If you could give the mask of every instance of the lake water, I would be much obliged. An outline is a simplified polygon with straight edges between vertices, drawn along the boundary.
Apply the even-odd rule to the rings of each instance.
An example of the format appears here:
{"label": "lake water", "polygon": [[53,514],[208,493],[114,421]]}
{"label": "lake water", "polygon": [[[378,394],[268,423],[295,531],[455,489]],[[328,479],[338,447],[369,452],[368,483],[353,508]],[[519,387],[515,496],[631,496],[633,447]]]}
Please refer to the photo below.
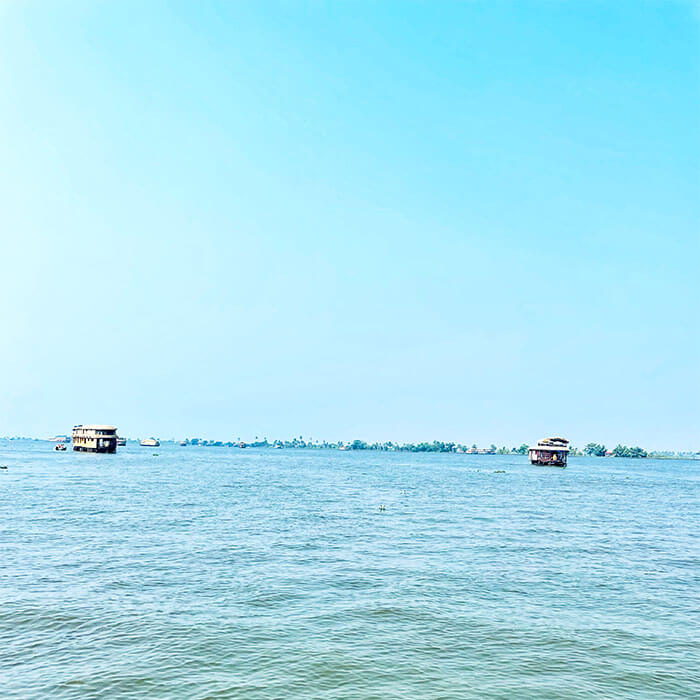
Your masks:
{"label": "lake water", "polygon": [[0,532],[0,694],[4,698],[613,698],[697,698],[700,691],[700,571],[699,462],[573,458],[566,470],[530,466],[524,457],[181,447],[122,447],[117,455],[54,453],[46,442],[0,441]]}

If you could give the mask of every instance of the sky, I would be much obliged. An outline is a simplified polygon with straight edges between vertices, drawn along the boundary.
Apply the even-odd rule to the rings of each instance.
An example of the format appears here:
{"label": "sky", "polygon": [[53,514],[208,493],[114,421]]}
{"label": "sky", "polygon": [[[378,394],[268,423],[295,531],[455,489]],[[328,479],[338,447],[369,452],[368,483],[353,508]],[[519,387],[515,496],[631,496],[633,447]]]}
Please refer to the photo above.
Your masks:
{"label": "sky", "polygon": [[561,434],[575,443],[636,444],[651,449],[700,450],[700,8],[692,1],[250,2],[0,0],[0,435],[46,436],[68,432],[75,423],[110,423],[129,437],[284,438],[451,441],[509,446]]}

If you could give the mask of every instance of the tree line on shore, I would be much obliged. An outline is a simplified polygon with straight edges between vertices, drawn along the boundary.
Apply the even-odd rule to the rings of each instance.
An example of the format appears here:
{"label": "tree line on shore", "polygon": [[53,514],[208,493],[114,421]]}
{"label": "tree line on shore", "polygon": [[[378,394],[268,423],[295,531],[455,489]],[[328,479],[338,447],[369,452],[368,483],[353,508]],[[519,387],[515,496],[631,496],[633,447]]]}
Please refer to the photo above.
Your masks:
{"label": "tree line on shore", "polygon": [[589,443],[583,448],[583,453],[588,456],[604,457],[608,456],[632,458],[645,458],[651,455],[640,447],[630,447],[619,444],[610,450],[607,449],[605,445],[596,443]]}
{"label": "tree line on shore", "polygon": [[[260,439],[256,437],[254,441],[244,442],[239,438],[235,441],[219,441],[200,438],[191,438],[181,441],[182,445],[229,447],[260,447],[265,448],[363,450],[386,451],[448,453],[499,455],[527,455],[529,446],[524,443],[516,447],[497,447],[494,443],[486,448],[478,448],[476,444],[469,446],[459,443],[438,441],[414,443],[401,443],[390,441],[369,443],[361,440],[329,442],[300,437],[289,440],[275,440],[270,442],[267,438]],[[676,458],[695,459],[700,458],[700,452],[649,451],[637,446],[628,446],[619,444],[610,450],[603,444],[590,442],[581,449],[571,446],[569,455],[575,457],[581,456],[600,457],[672,459]],[[4,436],[8,440],[31,440],[38,441],[42,438],[12,436]]]}
{"label": "tree line on shore", "polygon": [[[485,448],[478,448],[475,443],[470,446],[460,443],[439,441],[412,443],[401,443],[390,441],[370,443],[359,439],[346,442],[341,441],[333,442],[314,440],[301,436],[288,440],[275,440],[271,442],[266,438],[260,439],[256,437],[254,441],[244,442],[239,439],[234,442],[212,441],[194,438],[183,441],[187,444],[208,446],[259,447],[298,449],[336,449],[346,451],[366,450],[381,451],[477,454],[528,455],[529,445],[524,443],[519,446],[509,447],[503,446],[499,448],[494,443]],[[609,450],[604,444],[588,443],[582,450],[571,446],[569,456],[617,457],[628,458],[669,458],[681,456],[695,456],[697,453],[649,452],[638,446],[631,447],[620,444]]]}

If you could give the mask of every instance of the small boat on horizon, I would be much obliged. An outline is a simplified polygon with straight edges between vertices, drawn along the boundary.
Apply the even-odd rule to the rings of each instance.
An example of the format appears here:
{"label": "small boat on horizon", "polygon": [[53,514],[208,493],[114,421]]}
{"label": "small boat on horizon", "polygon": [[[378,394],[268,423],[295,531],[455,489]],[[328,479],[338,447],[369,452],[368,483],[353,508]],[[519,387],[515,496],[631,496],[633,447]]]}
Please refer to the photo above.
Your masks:
{"label": "small boat on horizon", "polygon": [[61,442],[54,445],[54,451],[61,451],[65,452],[67,449],[65,444]]}
{"label": "small boat on horizon", "polygon": [[117,436],[117,443],[116,441],[117,446],[126,446],[127,442],[126,438],[121,437]]}
{"label": "small boat on horizon", "polygon": [[158,447],[160,446],[160,442],[156,439],[151,437],[152,438],[147,438],[140,441],[140,445],[142,446],[151,447]]}

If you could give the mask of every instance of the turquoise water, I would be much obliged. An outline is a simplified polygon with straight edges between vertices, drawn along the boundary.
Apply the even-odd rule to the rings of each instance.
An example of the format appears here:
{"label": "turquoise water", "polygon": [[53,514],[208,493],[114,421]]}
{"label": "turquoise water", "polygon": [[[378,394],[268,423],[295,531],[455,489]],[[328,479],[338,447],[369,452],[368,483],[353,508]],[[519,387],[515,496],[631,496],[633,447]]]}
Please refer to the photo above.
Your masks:
{"label": "turquoise water", "polygon": [[698,505],[700,464],[682,461],[574,459],[567,470],[531,467],[523,457],[178,447],[122,448],[116,456],[53,452],[49,443],[0,441],[0,515],[0,694],[5,698],[652,698],[697,697],[700,686]]}

